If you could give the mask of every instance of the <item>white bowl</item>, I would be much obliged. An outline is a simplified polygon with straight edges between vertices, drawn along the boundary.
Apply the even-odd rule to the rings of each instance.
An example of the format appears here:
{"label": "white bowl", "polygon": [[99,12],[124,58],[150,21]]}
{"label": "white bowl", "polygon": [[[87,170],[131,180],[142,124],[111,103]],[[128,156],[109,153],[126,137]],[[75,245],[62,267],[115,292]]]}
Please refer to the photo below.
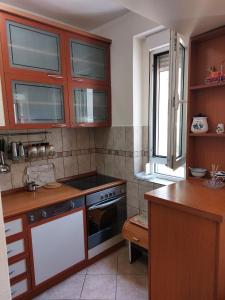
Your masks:
{"label": "white bowl", "polygon": [[207,171],[207,169],[201,168],[190,168],[191,174],[192,176],[197,177],[204,177],[206,175]]}

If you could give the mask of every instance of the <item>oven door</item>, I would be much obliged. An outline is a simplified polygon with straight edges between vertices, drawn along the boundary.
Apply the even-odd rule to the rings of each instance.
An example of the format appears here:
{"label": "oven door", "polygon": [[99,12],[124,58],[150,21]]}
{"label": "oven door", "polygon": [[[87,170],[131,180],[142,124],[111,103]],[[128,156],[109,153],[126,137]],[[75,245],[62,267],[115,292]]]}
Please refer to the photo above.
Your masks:
{"label": "oven door", "polygon": [[120,195],[120,196],[103,201],[88,207],[87,212],[88,236],[88,249],[91,249],[102,243],[107,240],[121,233],[123,225],[126,220],[127,216],[126,209],[126,195]]}

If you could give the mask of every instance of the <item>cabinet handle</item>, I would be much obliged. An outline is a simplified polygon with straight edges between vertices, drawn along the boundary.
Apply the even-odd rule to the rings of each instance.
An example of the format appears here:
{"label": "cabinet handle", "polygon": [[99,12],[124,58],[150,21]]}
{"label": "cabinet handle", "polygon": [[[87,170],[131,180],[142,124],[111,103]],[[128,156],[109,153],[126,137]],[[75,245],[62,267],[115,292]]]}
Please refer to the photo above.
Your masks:
{"label": "cabinet handle", "polygon": [[62,128],[67,127],[67,124],[53,124],[52,127],[58,128]]}
{"label": "cabinet handle", "polygon": [[84,80],[80,78],[72,78],[73,81],[83,82]]}
{"label": "cabinet handle", "polygon": [[56,79],[63,79],[63,76],[51,74],[48,74],[48,77]]}
{"label": "cabinet handle", "polygon": [[7,254],[9,254],[13,252],[13,250],[11,249],[7,251]]}
{"label": "cabinet handle", "polygon": [[132,237],[133,240],[137,242],[138,242],[140,241],[141,240],[135,237]]}
{"label": "cabinet handle", "polygon": [[11,290],[11,296],[15,295],[16,291],[17,290]]}
{"label": "cabinet handle", "polygon": [[11,229],[9,228],[7,229],[5,229],[5,233],[7,233],[11,231]]}

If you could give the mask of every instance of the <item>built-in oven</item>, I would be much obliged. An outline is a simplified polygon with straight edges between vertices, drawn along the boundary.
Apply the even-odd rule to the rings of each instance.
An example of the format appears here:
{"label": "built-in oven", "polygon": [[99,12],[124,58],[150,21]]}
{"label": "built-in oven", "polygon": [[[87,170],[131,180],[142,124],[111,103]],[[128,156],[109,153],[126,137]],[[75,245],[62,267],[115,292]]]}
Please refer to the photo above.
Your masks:
{"label": "built-in oven", "polygon": [[127,217],[126,204],[126,186],[127,185],[123,184],[91,194],[86,196],[87,219],[88,237],[88,246],[89,258],[90,258],[100,253],[106,249],[118,243],[122,238],[121,233],[123,225]]}

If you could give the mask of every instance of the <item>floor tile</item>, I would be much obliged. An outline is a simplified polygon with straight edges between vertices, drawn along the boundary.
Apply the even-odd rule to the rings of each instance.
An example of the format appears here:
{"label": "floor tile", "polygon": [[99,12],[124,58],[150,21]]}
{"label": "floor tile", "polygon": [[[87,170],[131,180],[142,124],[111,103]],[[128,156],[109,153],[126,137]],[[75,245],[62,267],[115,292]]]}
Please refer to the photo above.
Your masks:
{"label": "floor tile", "polygon": [[131,264],[129,263],[128,254],[128,247],[123,247],[118,253],[118,274],[127,274],[140,275],[147,274],[147,262],[145,258],[143,257],[142,257]]}
{"label": "floor tile", "polygon": [[113,275],[117,273],[117,256],[115,253],[104,258],[92,265],[88,267],[87,274],[91,274],[108,275]]}
{"label": "floor tile", "polygon": [[62,300],[79,299],[81,294],[82,288],[84,283],[85,275],[78,275],[76,274],[67,279],[66,280],[43,293],[39,296],[33,299],[34,300]]}
{"label": "floor tile", "polygon": [[146,300],[148,299],[147,286],[147,277],[144,275],[118,275],[117,278],[117,287],[116,300]]}
{"label": "floor tile", "polygon": [[115,299],[116,287],[116,276],[114,275],[86,275],[85,281],[82,292],[81,297],[81,299],[96,300],[113,300]]}

